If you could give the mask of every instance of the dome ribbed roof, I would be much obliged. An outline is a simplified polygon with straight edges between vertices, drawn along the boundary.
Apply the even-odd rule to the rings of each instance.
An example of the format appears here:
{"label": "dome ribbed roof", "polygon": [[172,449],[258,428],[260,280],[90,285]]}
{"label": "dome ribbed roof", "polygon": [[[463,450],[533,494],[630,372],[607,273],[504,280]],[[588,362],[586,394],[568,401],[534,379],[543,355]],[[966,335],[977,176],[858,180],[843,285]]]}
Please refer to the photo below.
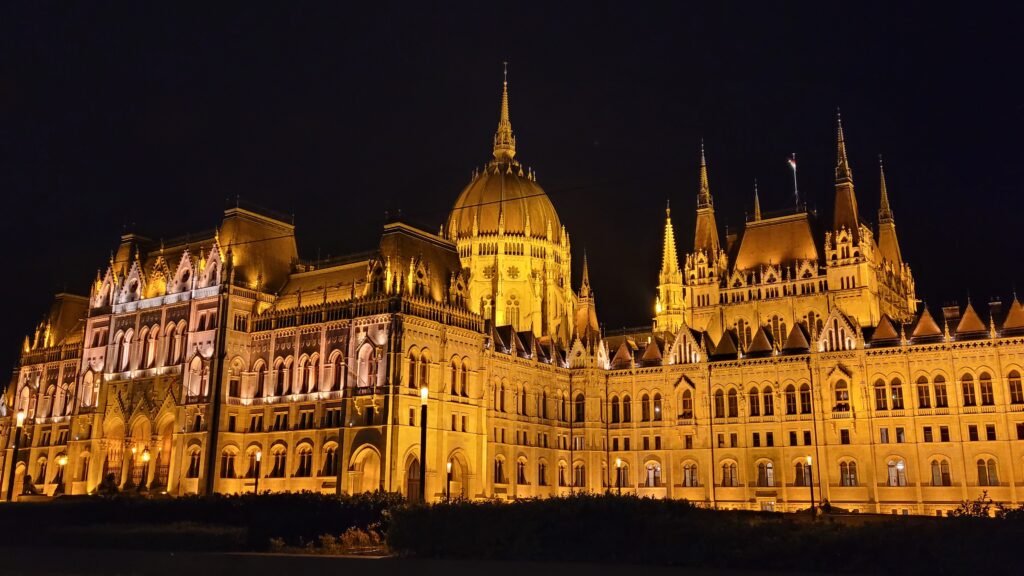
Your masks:
{"label": "dome ribbed roof", "polygon": [[549,222],[556,239],[560,233],[561,224],[554,206],[542,188],[515,166],[509,172],[509,163],[492,162],[483,172],[477,175],[469,185],[461,192],[449,218],[447,229],[449,234],[456,233],[461,237],[472,235],[475,224],[480,234],[497,233],[499,229],[499,217],[504,214],[504,230],[506,234],[525,234],[528,220],[531,236],[542,237],[546,235]]}

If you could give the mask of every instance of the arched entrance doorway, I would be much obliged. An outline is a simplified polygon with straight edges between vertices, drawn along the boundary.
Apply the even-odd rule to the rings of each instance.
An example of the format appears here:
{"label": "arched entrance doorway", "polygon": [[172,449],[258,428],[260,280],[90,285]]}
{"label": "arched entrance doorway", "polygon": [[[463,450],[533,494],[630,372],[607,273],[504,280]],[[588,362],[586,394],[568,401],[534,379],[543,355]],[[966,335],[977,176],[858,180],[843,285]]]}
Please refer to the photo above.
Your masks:
{"label": "arched entrance doorway", "polygon": [[353,459],[349,470],[350,478],[350,493],[374,492],[380,488],[380,456],[376,450],[367,446],[357,452]]}
{"label": "arched entrance doorway", "polygon": [[405,494],[407,499],[411,502],[420,502],[420,488],[421,484],[420,471],[420,466],[418,458],[414,457],[410,457],[406,469],[406,487]]}

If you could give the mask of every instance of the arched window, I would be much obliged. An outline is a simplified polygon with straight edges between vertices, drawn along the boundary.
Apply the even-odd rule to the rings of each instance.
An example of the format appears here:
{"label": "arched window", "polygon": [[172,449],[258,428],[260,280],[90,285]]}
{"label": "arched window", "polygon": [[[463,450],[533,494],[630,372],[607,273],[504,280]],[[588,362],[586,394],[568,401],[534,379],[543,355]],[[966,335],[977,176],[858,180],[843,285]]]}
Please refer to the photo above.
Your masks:
{"label": "arched window", "polygon": [[738,486],[736,471],[737,469],[736,464],[732,462],[724,462],[722,465],[722,475],[721,486],[726,487],[734,487]]}
{"label": "arched window", "polygon": [[758,470],[757,485],[760,487],[774,487],[774,470],[772,462],[768,461],[769,462],[762,462],[758,464]]}
{"label": "arched window", "polygon": [[[186,478],[198,478],[199,476],[201,459],[201,453],[199,447],[193,447],[189,453],[189,466],[186,473]],[[116,473],[121,474],[118,470]]]}
{"label": "arched window", "polygon": [[236,453],[231,449],[226,449],[221,453],[220,472],[220,477],[228,479],[236,478],[236,470],[235,466],[236,462]]}
{"label": "arched window", "polygon": [[245,478],[250,479],[256,478],[259,474],[259,463],[257,460],[257,452],[260,451],[259,446],[250,446],[246,452],[246,469]]}
{"label": "arched window", "polygon": [[419,389],[418,380],[419,373],[418,366],[418,357],[415,351],[411,351],[408,356],[409,368],[409,387],[413,389]]}
{"label": "arched window", "polygon": [[165,365],[172,365],[177,363],[177,358],[176,354],[177,343],[178,335],[174,324],[169,324],[165,333],[166,348],[165,357]]}
{"label": "arched window", "polygon": [[625,423],[631,422],[631,400],[628,395],[623,397],[622,421]]}
{"label": "arched window", "polygon": [[494,459],[494,484],[507,484],[507,479],[505,475],[504,463],[504,459],[500,456]]}
{"label": "arched window", "polygon": [[917,379],[917,392],[920,409],[927,409],[931,407],[931,396],[927,378],[922,376]]}
{"label": "arched window", "polygon": [[892,402],[892,410],[903,410],[904,406],[903,391],[901,379],[896,378],[891,381],[890,387]]}
{"label": "arched window", "polygon": [[835,406],[833,407],[833,411],[845,412],[850,410],[849,395],[849,388],[848,383],[844,380],[838,380],[835,385]]}
{"label": "arched window", "polygon": [[733,418],[738,417],[738,394],[736,389],[730,389],[727,396],[728,404],[728,417]]}
{"label": "arched window", "polygon": [[91,370],[87,370],[83,378],[82,393],[82,407],[92,407],[94,404],[98,397],[98,379],[95,373]]}
{"label": "arched window", "polygon": [[690,390],[685,390],[683,393],[681,403],[681,417],[686,419],[693,418],[693,397]]}
{"label": "arched window", "polygon": [[123,372],[129,369],[133,330],[130,329],[125,332],[122,346],[120,351],[121,355],[119,366],[119,371]]}
{"label": "arched window", "polygon": [[306,389],[306,393],[312,393],[317,391],[319,382],[319,355],[314,354],[311,358],[308,365],[308,373],[306,377],[307,384]]}
{"label": "arched window", "polygon": [[558,467],[558,486],[563,487],[567,486],[567,479],[566,475],[567,469],[565,462],[559,462]]}
{"label": "arched window", "polygon": [[506,410],[505,400],[506,392],[504,383],[502,383],[499,388],[498,407],[499,412],[505,412]]}
{"label": "arched window", "polygon": [[882,411],[888,409],[888,392],[884,380],[878,378],[874,385],[876,408],[876,410]]}
{"label": "arched window", "polygon": [[[357,359],[356,381],[355,386],[360,388],[367,387],[375,387],[378,383],[379,348],[369,344],[365,344],[360,348]],[[412,367],[410,374],[414,374],[414,370]]]}
{"label": "arched window", "polygon": [[961,377],[963,400],[963,406],[975,406],[976,404],[975,390],[974,385],[973,378],[970,374],[966,374]]}
{"label": "arched window", "polygon": [[774,416],[774,401],[773,392],[771,387],[766,387],[762,392],[763,412],[764,416]]}
{"label": "arched window", "polygon": [[519,302],[516,296],[512,294],[506,302],[506,322],[511,325],[517,330],[519,326]]}
{"label": "arched window", "polygon": [[519,405],[520,403],[519,412],[522,415],[528,415],[527,400],[529,395],[528,388],[524,385],[520,388],[520,392]]}
{"label": "arched window", "polygon": [[981,486],[998,486],[999,484],[996,461],[993,459],[977,459],[978,483]]}
{"label": "arched window", "polygon": [[282,478],[286,476],[287,454],[287,450],[285,446],[279,443],[272,448],[272,459],[273,465],[269,477],[276,478]]}
{"label": "arched window", "polygon": [[986,372],[982,372],[979,378],[979,385],[982,405],[994,405],[994,397],[991,376]]}
{"label": "arched window", "polygon": [[903,459],[893,459],[888,461],[887,466],[887,485],[893,487],[902,487],[907,485],[905,462]]}
{"label": "arched window", "polygon": [[938,459],[931,462],[931,482],[933,486],[950,486],[951,484],[950,469],[948,460],[942,459]]}
{"label": "arched window", "polygon": [[587,486],[586,469],[584,463],[576,463],[573,467],[573,487],[581,488]]}
{"label": "arched window", "polygon": [[583,422],[585,419],[585,399],[583,394],[579,393],[575,398],[574,404],[575,416],[575,422]]}
{"label": "arched window", "polygon": [[450,392],[453,396],[458,394],[458,383],[459,367],[457,358],[452,358],[450,365]]}
{"label": "arched window", "polygon": [[321,476],[328,477],[337,476],[338,472],[337,461],[337,447],[333,445],[329,445],[324,449],[323,460],[323,464]]}
{"label": "arched window", "polygon": [[645,422],[651,420],[650,413],[650,397],[646,394],[644,394],[641,399],[641,410],[642,412],[641,421]]}
{"label": "arched window", "polygon": [[948,408],[948,399],[947,397],[945,380],[942,375],[938,375],[934,378],[935,408]]}
{"label": "arched window", "polygon": [[422,387],[429,386],[429,373],[430,359],[428,354],[425,350],[420,356],[419,365],[420,374],[419,378],[418,387]]}
{"label": "arched window", "polygon": [[802,414],[808,414],[812,412],[812,406],[810,386],[807,384],[802,384],[800,388],[800,410]]}
{"label": "arched window", "polygon": [[857,474],[857,467],[854,461],[840,463],[840,474],[841,486],[845,486],[850,487],[858,485]]}
{"label": "arched window", "polygon": [[620,419],[620,411],[619,400],[617,396],[613,396],[610,402],[611,406],[611,423],[619,423]]}
{"label": "arched window", "polygon": [[[461,366],[460,393],[462,397],[468,397],[468,384],[469,370],[467,365],[464,360]],[[545,416],[546,418],[546,411]]]}
{"label": "arched window", "polygon": [[541,397],[540,402],[540,416],[545,419],[549,418],[548,417],[548,399],[546,390],[544,390]]}
{"label": "arched window", "polygon": [[517,462],[517,478],[516,483],[520,485],[525,485],[529,484],[526,471],[527,466],[527,462],[525,458],[520,458]]}
{"label": "arched window", "polygon": [[662,487],[662,473],[660,464],[653,462],[646,465],[645,487],[651,488],[656,487]]}
{"label": "arched window", "polygon": [[310,477],[312,474],[312,449],[308,444],[299,447],[297,455],[298,457],[298,465],[295,474],[298,477]]}
{"label": "arched window", "polygon": [[287,394],[287,373],[288,371],[286,363],[279,358],[276,364],[276,396],[283,396]]}
{"label": "arched window", "polygon": [[725,396],[723,390],[717,390],[714,395],[714,418],[724,418],[726,414],[725,409]]}
{"label": "arched window", "polygon": [[794,478],[794,482],[795,486],[801,486],[799,487],[809,486],[811,482],[811,466],[807,464],[802,460],[795,463]]}
{"label": "arched window", "polygon": [[698,468],[696,463],[689,462],[683,465],[683,487],[695,487],[699,486]]}
{"label": "arched window", "polygon": [[760,416],[760,405],[759,392],[757,388],[751,388],[748,394],[748,416]]}
{"label": "arched window", "polygon": [[787,415],[793,415],[797,414],[797,410],[796,389],[792,384],[787,386],[785,390],[786,412]]}
{"label": "arched window", "polygon": [[343,389],[344,373],[343,355],[339,353],[335,353],[332,361],[331,384],[331,390],[335,391]]}
{"label": "arched window", "polygon": [[1011,404],[1024,404],[1024,389],[1022,389],[1021,376],[1019,372],[1015,371],[1011,371],[1008,376],[1008,383],[1009,385]]}

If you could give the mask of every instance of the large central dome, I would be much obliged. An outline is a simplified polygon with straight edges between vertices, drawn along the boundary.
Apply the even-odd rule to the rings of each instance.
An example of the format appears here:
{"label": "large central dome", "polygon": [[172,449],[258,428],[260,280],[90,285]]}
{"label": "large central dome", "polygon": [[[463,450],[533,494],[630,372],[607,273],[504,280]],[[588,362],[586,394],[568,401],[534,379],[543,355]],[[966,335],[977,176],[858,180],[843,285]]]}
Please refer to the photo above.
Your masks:
{"label": "large central dome", "polygon": [[449,217],[446,229],[450,236],[464,237],[479,234],[497,234],[503,225],[503,233],[528,235],[534,237],[546,237],[549,225],[554,239],[559,238],[561,225],[553,204],[544,191],[536,182],[534,173],[524,168],[515,158],[515,142],[509,117],[507,82],[504,82],[499,124],[494,139],[493,160],[482,170],[474,175],[473,179],[460,194]]}

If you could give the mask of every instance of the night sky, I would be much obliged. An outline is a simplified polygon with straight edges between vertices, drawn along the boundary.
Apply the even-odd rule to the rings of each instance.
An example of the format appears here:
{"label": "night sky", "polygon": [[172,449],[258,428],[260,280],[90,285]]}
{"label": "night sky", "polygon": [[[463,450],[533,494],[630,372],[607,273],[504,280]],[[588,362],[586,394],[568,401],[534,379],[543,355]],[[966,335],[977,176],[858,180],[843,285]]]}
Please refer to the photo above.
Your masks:
{"label": "night sky", "polygon": [[1021,248],[1024,117],[1019,8],[965,5],[946,13],[936,3],[902,7],[828,2],[826,6],[768,3],[707,8],[673,4],[525,2],[409,5],[280,3],[276,7],[208,2],[191,8],[147,2],[105,6],[24,2],[0,7],[0,188],[5,199],[0,229],[6,256],[0,366],[13,367],[22,338],[39,322],[56,290],[84,292],[126,228],[157,239],[215,227],[228,198],[241,198],[294,215],[304,259],[374,248],[387,209],[436,231],[474,167],[488,161],[498,114],[502,61],[509,61],[510,105],[520,160],[535,169],[572,237],[576,283],[586,247],[601,321],[609,328],[648,323],[652,314],[666,198],[670,199],[682,254],[692,246],[700,138],[704,139],[720,228],[739,226],[751,205],[755,177],[764,211],[792,205],[792,176],[785,158],[797,152],[801,193],[820,213],[831,216],[836,106],[841,107],[861,216],[874,222],[878,205],[878,154],[884,154],[889,191],[904,257],[913,266],[919,297],[934,305],[971,296],[976,302],[1024,288]]}

